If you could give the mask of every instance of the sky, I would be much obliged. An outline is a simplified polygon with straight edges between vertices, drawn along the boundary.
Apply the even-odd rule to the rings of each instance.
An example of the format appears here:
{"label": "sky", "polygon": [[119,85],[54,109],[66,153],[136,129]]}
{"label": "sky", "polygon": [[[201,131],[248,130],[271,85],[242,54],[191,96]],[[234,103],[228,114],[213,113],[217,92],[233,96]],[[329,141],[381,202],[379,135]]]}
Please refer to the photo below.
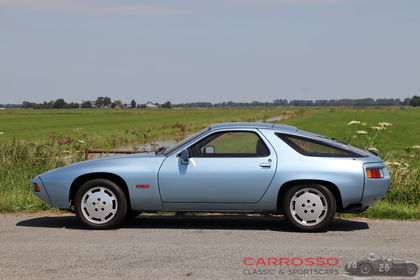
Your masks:
{"label": "sky", "polygon": [[391,98],[404,98],[420,94],[420,1],[412,0],[148,0],[0,0],[0,103],[42,102],[62,98],[69,102],[93,101],[99,96],[107,96],[127,103],[134,99],[137,103],[170,101],[174,103],[205,101],[213,102],[234,101],[271,101],[275,99],[290,99]]}

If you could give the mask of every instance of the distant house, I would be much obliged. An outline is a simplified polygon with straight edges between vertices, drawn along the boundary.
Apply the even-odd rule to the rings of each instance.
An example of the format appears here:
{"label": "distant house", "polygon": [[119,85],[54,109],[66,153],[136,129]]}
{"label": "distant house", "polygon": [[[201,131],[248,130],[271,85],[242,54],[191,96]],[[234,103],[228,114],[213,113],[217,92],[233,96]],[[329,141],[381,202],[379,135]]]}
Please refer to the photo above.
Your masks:
{"label": "distant house", "polygon": [[159,108],[158,107],[157,105],[152,103],[153,102],[147,102],[146,104],[146,108],[155,109]]}

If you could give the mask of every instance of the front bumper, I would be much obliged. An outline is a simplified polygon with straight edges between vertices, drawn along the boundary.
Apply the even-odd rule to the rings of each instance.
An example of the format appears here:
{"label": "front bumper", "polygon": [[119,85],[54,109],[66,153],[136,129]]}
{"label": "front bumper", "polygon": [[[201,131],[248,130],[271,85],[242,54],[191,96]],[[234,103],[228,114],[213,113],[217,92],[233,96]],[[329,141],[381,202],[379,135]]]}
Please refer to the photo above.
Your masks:
{"label": "front bumper", "polygon": [[[39,176],[34,178],[33,177],[31,184],[31,189],[34,194],[39,198],[47,203],[51,206],[52,206],[52,203],[48,193],[44,185]],[[39,186],[40,190],[39,192],[35,191],[34,185],[35,183]]]}

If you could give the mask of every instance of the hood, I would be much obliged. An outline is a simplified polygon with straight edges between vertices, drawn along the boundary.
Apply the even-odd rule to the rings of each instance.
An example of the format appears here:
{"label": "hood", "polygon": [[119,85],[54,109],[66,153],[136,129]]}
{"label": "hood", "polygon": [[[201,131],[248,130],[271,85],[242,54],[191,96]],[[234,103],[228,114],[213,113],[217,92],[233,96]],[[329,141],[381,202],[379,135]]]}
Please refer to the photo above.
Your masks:
{"label": "hood", "polygon": [[127,166],[140,166],[146,162],[152,161],[156,161],[161,162],[166,157],[162,154],[148,153],[122,155],[96,159],[83,161],[75,163],[48,171],[39,176],[47,175],[51,173],[64,172],[70,172],[79,170],[83,173],[92,172],[99,172],[103,170],[118,170]]}

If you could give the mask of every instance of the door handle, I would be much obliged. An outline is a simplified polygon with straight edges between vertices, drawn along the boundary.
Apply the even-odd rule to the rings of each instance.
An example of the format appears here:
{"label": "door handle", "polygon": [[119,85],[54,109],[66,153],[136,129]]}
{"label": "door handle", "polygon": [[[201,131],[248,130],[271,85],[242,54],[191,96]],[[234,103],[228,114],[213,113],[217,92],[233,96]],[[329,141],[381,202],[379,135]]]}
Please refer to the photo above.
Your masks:
{"label": "door handle", "polygon": [[259,166],[265,168],[270,168],[271,167],[271,163],[260,163]]}

